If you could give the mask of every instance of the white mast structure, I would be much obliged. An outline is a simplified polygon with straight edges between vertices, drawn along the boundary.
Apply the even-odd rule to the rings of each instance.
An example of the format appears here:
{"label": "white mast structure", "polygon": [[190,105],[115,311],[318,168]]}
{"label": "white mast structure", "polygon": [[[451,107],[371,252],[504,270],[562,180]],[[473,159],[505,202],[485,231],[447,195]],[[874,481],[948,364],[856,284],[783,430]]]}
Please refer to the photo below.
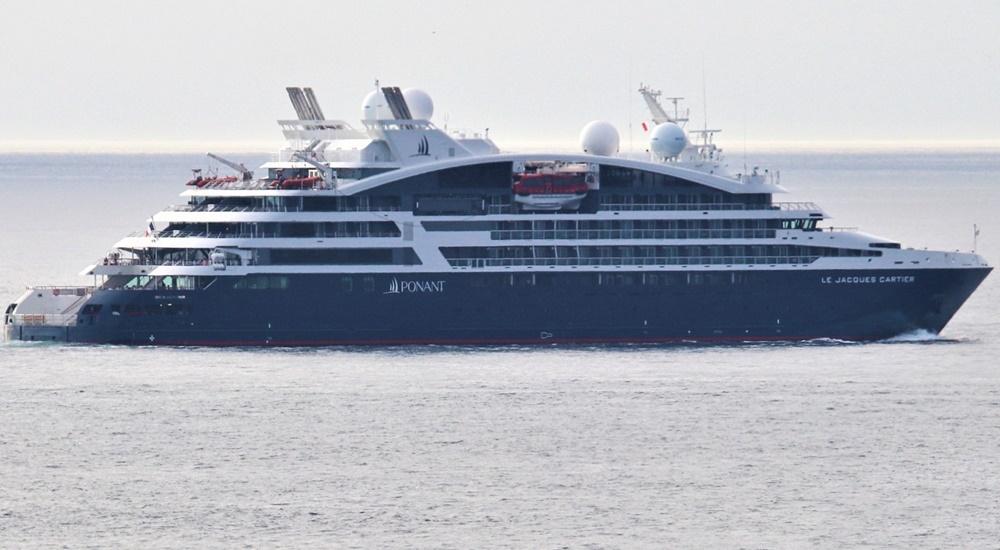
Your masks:
{"label": "white mast structure", "polygon": [[[681,154],[676,157],[675,161],[681,163],[688,164],[696,168],[714,173],[723,171],[722,160],[722,151],[713,141],[714,135],[723,130],[707,128],[707,118],[704,129],[698,130],[684,130],[689,134],[698,136],[697,141],[691,141]],[[673,104],[673,114],[668,113],[660,102],[662,91],[653,89],[646,85],[640,85],[639,90],[650,112],[654,125],[673,123],[684,129],[690,119],[690,108],[685,109],[682,114],[680,104],[684,97],[664,97]]]}

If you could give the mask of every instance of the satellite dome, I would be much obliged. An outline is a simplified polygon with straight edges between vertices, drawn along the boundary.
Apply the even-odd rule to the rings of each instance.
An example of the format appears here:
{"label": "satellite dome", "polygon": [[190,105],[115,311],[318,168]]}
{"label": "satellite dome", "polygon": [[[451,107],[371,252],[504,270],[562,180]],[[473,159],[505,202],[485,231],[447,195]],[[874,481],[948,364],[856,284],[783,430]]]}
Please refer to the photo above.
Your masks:
{"label": "satellite dome", "polygon": [[362,118],[367,121],[393,119],[393,117],[383,94],[380,90],[373,90],[366,95],[362,104]]}
{"label": "satellite dome", "polygon": [[651,133],[650,144],[650,148],[656,157],[665,158],[670,158],[675,157],[681,153],[687,145],[687,138],[683,129],[675,123],[670,122],[666,122],[656,126]]}
{"label": "satellite dome", "polygon": [[581,132],[580,137],[580,144],[584,153],[602,156],[608,156],[617,152],[619,148],[619,134],[615,127],[609,122],[599,120],[588,123]]}
{"label": "satellite dome", "polygon": [[402,93],[413,118],[420,120],[429,120],[433,115],[434,106],[431,98],[428,93],[423,90],[415,88],[406,88]]}

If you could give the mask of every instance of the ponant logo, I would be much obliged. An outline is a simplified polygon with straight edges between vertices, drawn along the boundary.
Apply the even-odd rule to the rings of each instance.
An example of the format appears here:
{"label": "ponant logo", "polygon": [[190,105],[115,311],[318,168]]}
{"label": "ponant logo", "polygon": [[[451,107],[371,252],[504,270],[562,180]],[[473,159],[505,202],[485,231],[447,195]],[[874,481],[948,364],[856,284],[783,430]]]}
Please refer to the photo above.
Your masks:
{"label": "ponant logo", "polygon": [[423,293],[443,293],[445,288],[445,280],[429,281],[420,281],[406,280],[400,281],[394,277],[390,282],[388,288],[383,294]]}
{"label": "ponant logo", "polygon": [[412,157],[419,156],[429,156],[429,144],[426,136],[422,136],[417,146],[417,154],[411,155]]}

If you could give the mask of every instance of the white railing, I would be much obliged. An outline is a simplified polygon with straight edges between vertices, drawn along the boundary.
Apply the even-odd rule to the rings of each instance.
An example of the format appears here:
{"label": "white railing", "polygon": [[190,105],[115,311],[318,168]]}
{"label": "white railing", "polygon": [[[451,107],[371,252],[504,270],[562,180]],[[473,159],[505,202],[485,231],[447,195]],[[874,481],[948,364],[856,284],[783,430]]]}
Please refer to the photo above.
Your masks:
{"label": "white railing", "polygon": [[13,314],[12,318],[17,325],[30,326],[73,326],[77,324],[77,314]]}
{"label": "white railing", "polygon": [[763,265],[786,264],[807,264],[817,260],[819,256],[708,256],[672,257],[604,257],[582,258],[448,258],[448,262],[454,267],[471,267],[475,268],[490,267],[538,266],[600,266],[604,265],[619,266],[713,265]]}
{"label": "white railing", "polygon": [[858,232],[860,228],[856,227],[824,227],[820,229],[824,231],[835,232]]}
{"label": "white railing", "polygon": [[776,202],[771,204],[778,209],[785,211],[814,211],[818,212],[822,210],[818,205],[812,202]]}
{"label": "white railing", "polygon": [[[767,204],[722,203],[642,203],[600,202],[600,210],[639,211],[764,211],[769,210],[822,212],[817,204],[810,202],[778,202]],[[487,214],[508,214],[515,213],[511,205],[487,205]]]}
{"label": "white railing", "polygon": [[[208,260],[162,260],[158,262],[153,262],[148,260],[130,259],[122,259],[114,263],[103,264],[105,265],[122,266],[138,266],[149,267],[172,266],[184,266],[189,267],[223,265],[221,262],[212,262]],[[252,263],[243,264],[238,260],[227,259],[223,264],[227,266],[254,265]]]}
{"label": "white railing", "polygon": [[[176,230],[167,232],[163,231],[147,235],[156,238],[200,238],[223,239],[255,239],[262,238],[266,239],[281,238],[298,239],[296,238],[309,239],[364,238],[400,238],[400,233],[388,233],[374,232],[359,234],[338,233],[317,235],[284,235],[274,232],[244,232],[240,233],[224,232],[189,231]],[[139,236],[144,232],[137,232],[129,236]]]}
{"label": "white railing", "polygon": [[544,230],[540,231],[528,230],[497,230],[491,231],[491,240],[518,240],[579,239],[673,239],[720,238],[749,239],[763,239],[775,237],[775,229],[700,229],[678,230],[650,230],[635,229],[631,230]]}
{"label": "white railing", "polygon": [[59,286],[34,286],[31,288],[38,290],[48,290],[57,295],[62,295],[60,294],[68,295],[85,296],[93,293],[95,287],[81,287]]}
{"label": "white railing", "polygon": [[171,205],[162,211],[167,212],[294,212],[315,212],[319,213],[338,212],[390,212],[399,211],[399,206],[371,205],[346,205],[330,210],[309,210],[296,206],[250,206],[220,205],[214,204],[192,205],[188,204],[180,205]]}

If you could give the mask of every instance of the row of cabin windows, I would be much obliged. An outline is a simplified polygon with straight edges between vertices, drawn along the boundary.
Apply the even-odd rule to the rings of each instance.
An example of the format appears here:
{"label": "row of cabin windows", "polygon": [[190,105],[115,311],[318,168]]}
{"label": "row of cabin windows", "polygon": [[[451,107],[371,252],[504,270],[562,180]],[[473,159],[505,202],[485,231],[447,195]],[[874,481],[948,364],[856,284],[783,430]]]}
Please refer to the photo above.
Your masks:
{"label": "row of cabin windows", "polygon": [[262,258],[262,264],[269,265],[419,265],[423,263],[412,248],[349,248],[321,249],[260,249],[256,251]]}
{"label": "row of cabin windows", "polygon": [[785,219],[781,221],[780,229],[793,230],[803,230],[810,231],[817,230],[817,219]]}
{"label": "row of cabin windows", "polygon": [[195,290],[205,288],[214,281],[216,277],[194,276],[144,276],[112,276],[102,285],[101,289],[112,290],[118,289],[131,290]]}
{"label": "row of cabin windows", "polygon": [[486,247],[442,247],[441,251],[446,258],[472,257],[491,258],[622,257],[689,257],[712,256],[798,256],[843,257],[880,256],[881,251],[800,245],[656,245],[654,246],[508,246]]}
{"label": "row of cabin windows", "polygon": [[529,287],[551,287],[564,288],[568,286],[589,288],[604,287],[629,287],[633,286],[656,287],[664,287],[690,285],[744,285],[751,281],[752,273],[734,271],[730,272],[678,273],[674,272],[616,273],[597,273],[575,274],[569,277],[565,274],[543,273],[513,273],[498,275],[483,274],[470,280],[470,286],[477,288]]}
{"label": "row of cabin windows", "polygon": [[[313,168],[269,168],[268,171],[267,179],[274,180],[309,177],[317,175],[317,170]],[[336,168],[333,171],[338,179],[348,179],[355,180],[373,176],[378,174],[387,172],[393,170],[390,168]]]}
{"label": "row of cabin windows", "polygon": [[611,207],[645,206],[655,206],[661,208],[649,208],[667,210],[676,209],[683,210],[696,208],[701,209],[757,209],[768,206],[770,202],[770,196],[765,194],[748,194],[702,193],[652,194],[632,194],[618,193],[607,190],[600,194],[599,202],[604,209]]}
{"label": "row of cabin windows", "polygon": [[[111,316],[117,317],[122,316],[130,317],[151,316],[188,316],[191,312],[191,306],[184,302],[163,300],[155,303],[143,304],[109,304],[108,310]],[[94,316],[100,315],[104,308],[104,304],[87,304],[81,310],[79,315],[92,321]]]}
{"label": "row of cabin windows", "polygon": [[599,173],[601,187],[626,188],[639,190],[646,189],[696,190],[706,188],[699,184],[671,176],[632,168],[605,165],[601,165]]}
{"label": "row of cabin windows", "polygon": [[[566,285],[584,287],[622,287],[633,286],[662,287],[686,285],[740,285],[749,283],[752,274],[743,272],[672,273],[665,272],[651,273],[590,273],[568,277],[564,274],[538,273],[485,274],[469,279],[469,285],[474,288],[530,287],[537,286],[566,287]],[[376,281],[374,276],[354,276],[346,275],[337,278],[335,283],[338,290],[345,293],[359,292],[369,294],[376,293]],[[252,275],[239,279],[233,288],[264,290],[275,288],[275,276]],[[289,285],[287,280],[278,283],[278,289],[286,289]]]}
{"label": "row of cabin windows", "polygon": [[748,219],[727,219],[723,220],[586,220],[554,221],[550,220],[494,222],[490,237],[494,240],[575,239],[672,239],[705,238],[745,238],[762,239],[775,237],[775,230],[786,225],[782,220]]}
{"label": "row of cabin windows", "polygon": [[248,275],[238,279],[233,286],[234,289],[247,290],[287,290],[289,287],[289,279],[287,276],[269,275]]}
{"label": "row of cabin windows", "polygon": [[864,256],[881,256],[879,251],[795,245],[701,245],[669,246],[519,246],[497,247],[442,247],[442,253],[453,267],[478,267],[540,265],[544,266],[567,265],[660,265],[809,263],[820,257],[831,256],[857,257]]}
{"label": "row of cabin windows", "polygon": [[[509,194],[486,194],[479,192],[420,193],[410,190],[414,194],[405,201],[401,196],[366,195],[342,197],[276,197],[196,199],[189,205],[193,211],[266,211],[289,212],[355,212],[412,210],[418,215],[489,214],[515,213]],[[733,195],[721,193],[679,194],[626,194],[596,191],[585,200],[579,211],[587,212],[598,210],[752,210],[767,209],[770,205],[770,194],[749,194]],[[597,203],[588,209],[592,197],[596,198]]]}
{"label": "row of cabin windows", "polygon": [[291,212],[345,212],[368,211],[400,211],[401,200],[399,195],[365,195],[352,196],[319,196],[315,197],[291,196],[243,197],[196,197],[188,204],[196,211],[268,211]]}
{"label": "row of cabin windows", "polygon": [[[469,192],[421,193],[412,188],[408,193],[414,193],[405,203],[400,195],[366,195],[331,197],[274,196],[260,197],[195,198],[189,205],[194,211],[268,211],[291,212],[340,212],[412,210],[421,215],[512,213],[510,194],[484,194],[472,188]],[[637,210],[718,210],[765,209],[770,205],[770,194],[687,193],[667,194],[632,194],[596,191],[600,209]]]}
{"label": "row of cabin windows", "polygon": [[591,239],[638,238],[774,238],[776,229],[799,229],[809,231],[818,230],[814,219],[789,220],[777,219],[669,220],[524,220],[489,222],[463,221],[421,222],[426,231],[490,231],[492,240],[537,239]]}
{"label": "row of cabin windows", "polygon": [[[420,265],[421,261],[412,248],[256,248],[244,251],[245,256],[229,253],[225,254],[225,264],[234,266],[245,265]],[[139,252],[134,262],[138,265],[190,265],[201,266],[216,265],[211,257],[212,249],[175,249],[157,248]],[[137,285],[145,285],[149,280],[137,278]]]}
{"label": "row of cabin windows", "polygon": [[782,227],[783,220],[773,219],[678,219],[637,220],[621,219],[593,220],[515,220],[490,222],[468,221],[443,221],[439,222],[427,221],[421,223],[426,231],[502,231],[597,230],[665,229],[761,229]]}
{"label": "row of cabin windows", "polygon": [[400,231],[396,223],[387,221],[378,222],[280,222],[228,223],[173,223],[159,233],[159,237],[195,237],[232,238],[319,238],[400,237]]}
{"label": "row of cabin windows", "polygon": [[[530,287],[628,287],[632,286],[663,287],[686,285],[730,285],[747,284],[751,279],[753,273],[737,272],[675,273],[665,272],[648,272],[644,273],[593,273],[568,275],[549,273],[529,273],[485,274],[469,279],[469,285],[474,288]],[[162,315],[167,316],[186,316],[191,314],[191,305],[180,300],[165,300],[152,304],[109,304],[109,311],[112,316],[122,315],[130,317]],[[288,276],[259,274],[238,277],[231,287],[238,290],[287,290],[291,284]],[[335,284],[338,290],[347,293],[360,292],[371,294],[376,292],[375,276],[347,276],[336,277]],[[104,304],[88,304],[81,309],[80,316],[97,316],[104,310]],[[213,281],[215,277],[191,277]]]}

